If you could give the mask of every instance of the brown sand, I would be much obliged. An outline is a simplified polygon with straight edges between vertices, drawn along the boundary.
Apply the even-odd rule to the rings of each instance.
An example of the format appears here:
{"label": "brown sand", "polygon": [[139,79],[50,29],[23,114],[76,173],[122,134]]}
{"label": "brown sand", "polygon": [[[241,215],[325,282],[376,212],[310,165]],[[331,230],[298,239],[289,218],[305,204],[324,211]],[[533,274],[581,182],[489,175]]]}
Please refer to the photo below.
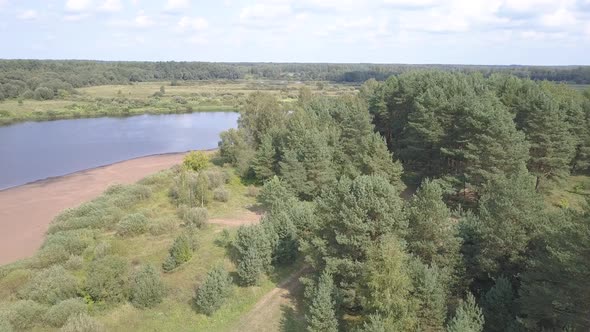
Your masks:
{"label": "brown sand", "polygon": [[151,156],[134,159],[58,177],[40,181],[0,191],[0,265],[33,255],[43,242],[44,235],[52,219],[64,209],[74,207],[98,196],[111,185],[133,183],[150,174],[170,167],[181,162],[184,153]]}

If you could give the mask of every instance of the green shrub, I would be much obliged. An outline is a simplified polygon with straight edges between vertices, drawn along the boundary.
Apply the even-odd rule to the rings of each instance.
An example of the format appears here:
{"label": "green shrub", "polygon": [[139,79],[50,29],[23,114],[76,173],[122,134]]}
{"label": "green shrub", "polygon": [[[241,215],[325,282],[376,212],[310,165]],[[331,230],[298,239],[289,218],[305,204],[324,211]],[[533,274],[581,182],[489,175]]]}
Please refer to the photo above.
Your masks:
{"label": "green shrub", "polygon": [[83,265],[84,261],[83,257],[79,256],[71,255],[69,259],[63,264],[66,269],[74,271],[80,269]]}
{"label": "green shrub", "polygon": [[159,217],[149,224],[149,233],[154,236],[169,233],[176,229],[177,225],[176,220],[172,217]]}
{"label": "green shrub", "polygon": [[142,308],[152,307],[161,302],[164,296],[164,286],[160,278],[158,271],[151,265],[147,265],[134,274],[132,283],[131,294],[131,302],[135,307]]}
{"label": "green shrub", "polygon": [[226,299],[230,294],[232,285],[232,279],[228,272],[221,266],[218,266],[209,271],[204,281],[197,290],[194,302],[197,309],[201,312],[209,316],[219,309]]}
{"label": "green shrub", "polygon": [[185,171],[181,171],[174,180],[174,184],[170,190],[170,195],[177,205],[185,205],[193,207],[196,206],[204,206],[209,201],[208,188],[209,185],[207,176],[202,173],[197,174],[197,173]]}
{"label": "green shrub", "polygon": [[198,172],[204,169],[208,166],[209,160],[208,156],[204,152],[200,151],[191,151],[184,157],[183,164],[186,168]]}
{"label": "green shrub", "polygon": [[227,202],[229,199],[229,191],[222,187],[215,189],[213,194],[214,200],[221,202]]}
{"label": "green shrub", "polygon": [[0,279],[0,299],[8,299],[17,293],[17,290],[27,283],[30,279],[32,275],[31,270],[25,269],[16,269],[9,272],[4,278]]}
{"label": "green shrub", "polygon": [[208,219],[208,212],[206,208],[196,207],[194,208],[183,208],[179,209],[179,214],[181,214],[181,217],[187,226],[197,227],[199,228],[203,227]]}
{"label": "green shrub", "polygon": [[104,326],[99,322],[85,313],[81,313],[70,317],[60,331],[63,332],[101,332],[105,331]]}
{"label": "green shrub", "polygon": [[22,298],[36,301],[41,303],[54,304],[66,299],[68,299],[76,296],[78,288],[77,279],[66,271],[62,266],[56,265],[41,271],[31,279],[19,293]]}
{"label": "green shrub", "polygon": [[6,317],[8,321],[12,326],[14,328],[18,330],[24,330],[29,329],[39,324],[47,309],[46,307],[32,300],[21,300],[11,304],[6,311]]}
{"label": "green shrub", "polygon": [[217,188],[221,186],[227,182],[227,177],[225,173],[218,170],[209,170],[205,172],[206,177],[207,175],[209,185],[209,189],[212,190]]}
{"label": "green shrub", "polygon": [[0,316],[0,332],[13,332],[14,330],[13,326],[10,323],[7,319],[2,319],[2,316]]}
{"label": "green shrub", "polygon": [[85,229],[74,229],[76,230],[61,231],[50,234],[47,235],[42,248],[54,246],[60,246],[71,255],[79,255],[89,246],[94,242],[94,231]]}
{"label": "green shrub", "polygon": [[124,259],[118,256],[111,255],[92,262],[88,270],[85,288],[87,292],[93,300],[97,301],[114,302],[119,302],[127,299],[129,281],[128,278],[128,264]]}
{"label": "green shrub", "polygon": [[183,234],[176,238],[172,246],[169,251],[169,254],[162,266],[164,270],[168,272],[173,270],[182,264],[190,260],[192,256],[193,252],[193,247],[192,240],[187,235]]}
{"label": "green shrub", "polygon": [[136,236],[145,233],[148,229],[149,220],[142,214],[138,213],[134,213],[126,216],[118,223],[117,228],[117,234],[124,237]]}
{"label": "green shrub", "polygon": [[558,201],[557,206],[563,209],[565,209],[569,208],[569,202],[566,198],[562,198]]}
{"label": "green shrub", "polygon": [[73,298],[62,301],[55,305],[49,308],[49,309],[45,315],[45,322],[49,325],[55,327],[60,327],[65,324],[69,317],[83,313],[87,312],[87,307],[85,302],[79,298]]}
{"label": "green shrub", "polygon": [[122,214],[121,209],[109,203],[107,199],[103,197],[101,197],[91,202],[85,203],[74,209],[68,209],[64,211],[55,218],[50,225],[48,231],[49,234],[62,231],[86,228],[87,229],[95,229],[108,227],[118,221]]}
{"label": "green shrub", "polygon": [[36,268],[45,268],[53,265],[60,264],[68,260],[70,255],[62,246],[53,245],[51,246],[42,247],[35,255],[31,265]]}
{"label": "green shrub", "polygon": [[111,245],[109,242],[105,241],[101,241],[94,249],[93,254],[94,255],[94,259],[99,259],[111,254]]}

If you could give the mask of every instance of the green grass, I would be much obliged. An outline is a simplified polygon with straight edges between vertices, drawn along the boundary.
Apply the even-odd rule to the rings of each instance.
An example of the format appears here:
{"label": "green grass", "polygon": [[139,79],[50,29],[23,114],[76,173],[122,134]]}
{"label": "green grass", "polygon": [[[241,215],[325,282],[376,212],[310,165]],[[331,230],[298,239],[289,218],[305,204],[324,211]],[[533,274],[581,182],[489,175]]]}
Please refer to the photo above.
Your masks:
{"label": "green grass", "polygon": [[[109,116],[114,117],[121,117],[145,114],[165,114],[222,111],[236,111],[250,93],[257,91],[265,91],[276,96],[285,103],[291,103],[297,100],[299,88],[306,86],[315,93],[330,96],[336,96],[356,91],[355,85],[333,84],[324,82],[321,90],[317,87],[317,82],[296,82],[252,80],[217,80],[215,81],[200,81],[184,82],[179,86],[171,86],[169,82],[157,82],[141,83],[130,85],[110,85],[89,87],[77,89],[72,93],[55,100],[40,101],[34,100],[24,100],[20,102],[14,99],[0,102],[0,125],[4,125],[24,121],[40,121],[60,119],[88,118]],[[160,86],[165,86],[166,93],[160,97],[154,97],[154,93],[160,92]]]}
{"label": "green grass", "polygon": [[549,207],[553,209],[563,207],[567,207],[575,209],[581,209],[590,199],[590,176],[578,175],[574,176],[570,176],[564,181],[548,191],[546,195],[546,202]]}
{"label": "green grass", "polygon": [[590,84],[566,84],[573,89],[580,91],[590,90]]}

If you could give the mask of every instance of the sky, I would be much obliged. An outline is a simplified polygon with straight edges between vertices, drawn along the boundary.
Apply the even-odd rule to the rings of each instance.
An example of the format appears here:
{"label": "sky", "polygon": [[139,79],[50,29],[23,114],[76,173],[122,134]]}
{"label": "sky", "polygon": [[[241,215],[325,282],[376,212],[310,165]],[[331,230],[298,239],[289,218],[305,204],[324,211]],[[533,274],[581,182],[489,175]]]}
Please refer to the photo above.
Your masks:
{"label": "sky", "polygon": [[203,1],[199,0],[0,0],[0,58],[178,61],[252,62],[406,63],[526,65],[590,65],[590,0],[279,0],[246,1],[234,0]]}

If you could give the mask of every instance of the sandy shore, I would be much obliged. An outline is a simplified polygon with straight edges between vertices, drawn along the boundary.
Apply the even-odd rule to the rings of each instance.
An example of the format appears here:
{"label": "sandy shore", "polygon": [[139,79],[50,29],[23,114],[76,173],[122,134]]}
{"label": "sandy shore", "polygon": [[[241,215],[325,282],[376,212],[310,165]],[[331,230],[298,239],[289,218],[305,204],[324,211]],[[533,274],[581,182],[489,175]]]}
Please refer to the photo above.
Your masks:
{"label": "sandy shore", "polygon": [[33,255],[43,242],[44,235],[52,219],[64,209],[77,206],[100,195],[105,189],[114,184],[124,184],[133,183],[148,175],[170,167],[182,161],[183,153],[142,157],[113,164],[40,181],[0,191],[0,265]]}

